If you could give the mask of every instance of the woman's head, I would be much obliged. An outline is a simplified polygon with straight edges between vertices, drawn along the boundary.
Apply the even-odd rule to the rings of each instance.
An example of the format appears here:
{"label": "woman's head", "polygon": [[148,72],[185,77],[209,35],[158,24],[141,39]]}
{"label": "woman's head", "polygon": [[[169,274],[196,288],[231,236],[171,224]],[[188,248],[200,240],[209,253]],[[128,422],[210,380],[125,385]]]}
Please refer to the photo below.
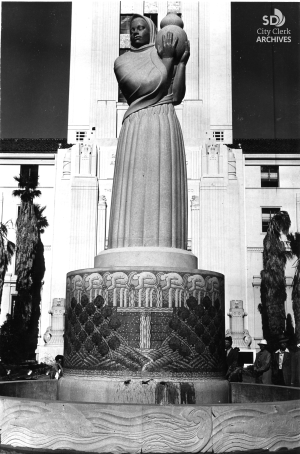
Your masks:
{"label": "woman's head", "polygon": [[156,35],[156,28],[154,24],[150,19],[140,15],[134,14],[130,22],[130,39],[132,47],[137,49],[148,44],[154,44]]}

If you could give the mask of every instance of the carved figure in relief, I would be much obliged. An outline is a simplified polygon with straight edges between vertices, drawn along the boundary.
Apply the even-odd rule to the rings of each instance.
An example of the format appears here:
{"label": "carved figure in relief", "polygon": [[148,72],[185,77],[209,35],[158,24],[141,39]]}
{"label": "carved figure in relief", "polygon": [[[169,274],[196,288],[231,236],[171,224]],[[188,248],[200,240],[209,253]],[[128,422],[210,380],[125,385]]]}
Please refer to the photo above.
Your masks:
{"label": "carved figure in relief", "polygon": [[98,273],[93,273],[89,275],[87,275],[85,276],[85,280],[86,290],[89,291],[94,288],[95,289],[101,288],[103,281],[102,276]]}
{"label": "carved figure in relief", "polygon": [[[128,277],[125,273],[121,272],[114,272],[116,273],[108,274],[106,276],[107,290],[118,288],[126,286],[126,285],[128,281]],[[110,286],[109,284],[110,282]]]}
{"label": "carved figure in relief", "polygon": [[137,14],[132,17],[130,25],[130,36],[131,46],[130,51],[117,58],[114,69],[120,87],[129,105],[124,120],[118,143],[116,158],[111,208],[108,247],[110,248],[147,246],[152,247],[172,247],[186,249],[187,243],[187,194],[186,161],[181,128],[173,106],[181,103],[185,94],[185,68],[190,55],[188,40],[185,44],[184,51],[177,65],[176,56],[177,39],[170,30],[164,34],[160,43],[155,48],[156,27],[150,19]]}
{"label": "carved figure in relief", "polygon": [[49,341],[50,342],[52,335],[51,330],[51,326],[47,327],[46,331],[43,336],[43,339],[46,345]]}
{"label": "carved figure in relief", "polygon": [[72,291],[74,292],[78,290],[82,290],[83,284],[83,278],[79,275],[75,275],[73,279],[72,280],[72,287],[73,285]]}
{"label": "carved figure in relief", "polygon": [[168,273],[166,274],[162,274],[161,277],[161,281],[165,281],[165,285],[162,285],[162,290],[166,290],[172,288],[183,289],[183,280],[181,276],[179,274],[175,273]]}
{"label": "carved figure in relief", "polygon": [[210,277],[209,276],[205,278],[206,283],[206,287],[207,291],[212,292],[218,292],[219,290],[219,282],[216,276]]}
{"label": "carved figure in relief", "polygon": [[140,272],[142,273],[134,274],[131,278],[131,282],[134,281],[138,281],[138,283],[136,287],[134,288],[137,290],[144,288],[154,287],[156,284],[156,278],[154,274],[150,272]]}
{"label": "carved figure in relief", "polygon": [[205,281],[203,277],[200,275],[199,274],[195,275],[189,276],[187,280],[189,284],[189,291],[191,292],[195,290],[203,290],[205,287]]}

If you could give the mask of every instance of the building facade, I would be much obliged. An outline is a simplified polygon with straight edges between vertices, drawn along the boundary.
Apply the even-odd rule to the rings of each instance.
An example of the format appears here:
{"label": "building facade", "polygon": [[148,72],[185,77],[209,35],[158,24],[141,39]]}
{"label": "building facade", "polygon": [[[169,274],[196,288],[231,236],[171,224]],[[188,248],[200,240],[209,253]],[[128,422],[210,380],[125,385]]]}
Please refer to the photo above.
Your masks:
{"label": "building facade", "polygon": [[[55,330],[51,318],[59,305],[63,319],[63,303],[66,292],[66,273],[73,270],[94,267],[94,256],[106,248],[115,157],[118,137],[127,105],[119,91],[113,70],[114,61],[129,46],[128,21],[132,13],[147,14],[159,26],[161,19],[169,12],[180,14],[191,45],[191,55],[187,67],[185,100],[176,109],[183,133],[186,152],[189,202],[188,247],[198,258],[198,268],[216,271],[225,274],[226,328],[238,333],[236,343],[243,348],[257,348],[257,342],[262,336],[261,318],[257,308],[260,301],[260,277],[263,239],[270,216],[280,209],[288,211],[291,218],[293,232],[300,229],[300,158],[298,153],[270,149],[266,152],[248,153],[241,145],[229,146],[233,141],[232,134],[231,15],[229,2],[218,3],[218,9],[211,3],[162,1],[146,2],[137,0],[122,2],[74,2],[72,6],[72,22],[68,138],[69,148],[59,148],[51,153],[35,152],[8,152],[4,148],[0,154],[1,172],[2,222],[10,221],[10,239],[14,241],[18,202],[11,194],[16,185],[13,177],[23,171],[26,166],[38,166],[41,195],[40,204],[48,206],[45,213],[50,223],[42,238],[45,248],[46,271],[43,290],[38,353],[40,361],[63,349],[58,340],[43,334]],[[14,298],[16,277],[13,262],[6,275],[1,308],[1,324],[12,310]],[[291,301],[292,261],[286,270],[288,294],[285,311],[292,314]],[[235,322],[233,310],[236,306],[239,323]]]}

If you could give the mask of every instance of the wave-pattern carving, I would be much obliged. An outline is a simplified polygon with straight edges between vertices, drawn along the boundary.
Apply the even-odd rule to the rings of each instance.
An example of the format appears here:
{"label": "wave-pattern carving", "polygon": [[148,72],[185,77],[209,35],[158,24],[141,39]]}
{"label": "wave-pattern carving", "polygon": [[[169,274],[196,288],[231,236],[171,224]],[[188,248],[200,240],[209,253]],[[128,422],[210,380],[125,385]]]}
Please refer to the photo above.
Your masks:
{"label": "wave-pattern carving", "polygon": [[130,453],[149,452],[163,453],[170,452],[198,452],[206,445],[210,438],[212,429],[210,409],[200,409],[193,407],[143,406],[129,406],[69,404],[56,403],[48,404],[42,402],[32,401],[23,402],[19,401],[6,401],[5,407],[4,423],[2,431],[2,443],[14,446],[36,448],[90,450],[98,452]]}
{"label": "wave-pattern carving", "polygon": [[[294,448],[300,446],[300,435],[299,431],[300,423],[300,408],[290,408],[296,405],[291,402],[284,405],[265,405],[259,408],[259,404],[255,405],[229,408],[227,407],[215,407],[212,409],[213,417],[213,429],[212,438],[206,447],[205,451],[209,451],[212,447],[215,453],[236,451],[243,450],[268,449],[274,451],[281,448]],[[299,406],[299,400],[297,404]]]}

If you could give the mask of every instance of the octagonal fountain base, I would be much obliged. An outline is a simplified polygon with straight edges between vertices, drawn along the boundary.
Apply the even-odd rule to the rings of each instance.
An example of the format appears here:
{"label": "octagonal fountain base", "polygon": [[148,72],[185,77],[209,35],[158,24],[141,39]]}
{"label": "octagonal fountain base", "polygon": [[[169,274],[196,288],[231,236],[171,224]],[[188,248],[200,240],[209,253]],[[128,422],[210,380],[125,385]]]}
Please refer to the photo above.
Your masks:
{"label": "octagonal fountain base", "polygon": [[221,404],[191,405],[167,405],[104,403],[87,403],[57,400],[64,382],[54,380],[45,381],[7,382],[0,383],[0,416],[1,444],[11,446],[29,448],[38,453],[43,449],[60,449],[104,453],[187,453],[208,452],[221,453],[238,451],[251,452],[258,450],[276,451],[282,449],[294,449],[300,447],[300,389],[288,387],[223,382],[228,391],[228,402]]}

